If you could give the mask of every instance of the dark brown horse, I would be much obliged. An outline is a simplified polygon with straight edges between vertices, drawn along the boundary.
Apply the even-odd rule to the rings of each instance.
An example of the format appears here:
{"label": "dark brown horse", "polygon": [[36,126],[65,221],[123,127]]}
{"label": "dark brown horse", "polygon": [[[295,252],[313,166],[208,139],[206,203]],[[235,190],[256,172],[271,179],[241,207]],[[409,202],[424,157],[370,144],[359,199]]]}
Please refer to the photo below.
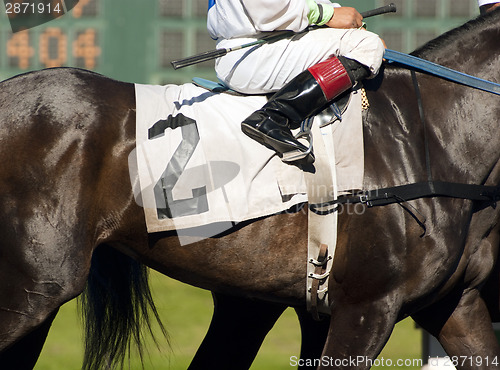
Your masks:
{"label": "dark brown horse", "polygon": [[[72,69],[54,69],[17,76],[0,84],[0,279],[0,363],[3,368],[32,368],[58,307],[81,293],[88,279],[89,327],[86,367],[100,369],[112,361],[122,361],[130,337],[140,342],[139,327],[151,302],[143,268],[137,261],[182,281],[229,296],[236,296],[302,308],[305,303],[306,221],[305,212],[287,213],[239,224],[234,229],[186,248],[173,233],[147,234],[142,210],[134,201],[128,179],[128,156],[135,146],[134,86],[84,71]],[[419,199],[400,205],[396,204],[340,215],[338,244],[330,282],[331,320],[320,368],[367,369],[383,347],[397,321],[409,315],[438,337],[450,356],[470,356],[457,367],[464,369],[488,369],[500,351],[492,330],[490,318],[479,291],[497,259],[499,211],[489,204],[444,197]],[[425,111],[426,135],[419,115],[414,86],[409,71],[391,66],[366,86],[371,107],[365,118],[366,189],[372,189],[428,180],[424,136],[428,138],[432,176],[437,180],[461,183],[498,185],[500,181],[500,131],[496,130],[500,111],[500,100],[497,96],[417,73]],[[422,57],[491,80],[500,81],[500,15],[497,11],[450,33],[418,52]],[[414,215],[425,221],[425,235]]]}

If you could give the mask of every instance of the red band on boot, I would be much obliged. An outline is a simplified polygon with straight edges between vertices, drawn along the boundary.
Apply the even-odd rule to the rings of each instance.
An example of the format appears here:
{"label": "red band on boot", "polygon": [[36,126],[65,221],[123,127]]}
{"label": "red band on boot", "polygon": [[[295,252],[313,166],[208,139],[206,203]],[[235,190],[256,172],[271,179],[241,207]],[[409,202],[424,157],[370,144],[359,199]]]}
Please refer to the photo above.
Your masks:
{"label": "red band on boot", "polygon": [[345,68],[337,57],[334,56],[309,68],[308,70],[319,84],[327,100],[329,101],[336,97],[347,90],[352,87],[352,83]]}

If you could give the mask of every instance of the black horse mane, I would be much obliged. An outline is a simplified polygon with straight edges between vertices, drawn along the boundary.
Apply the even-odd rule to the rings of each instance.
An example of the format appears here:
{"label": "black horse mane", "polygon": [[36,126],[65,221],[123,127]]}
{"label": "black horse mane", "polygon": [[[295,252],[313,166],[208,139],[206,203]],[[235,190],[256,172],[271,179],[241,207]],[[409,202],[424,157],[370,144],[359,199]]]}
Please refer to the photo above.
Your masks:
{"label": "black horse mane", "polygon": [[[471,20],[466,23],[439,36],[420,47],[410,54],[426,59],[434,52],[445,50],[451,45],[455,44],[457,41],[462,40],[471,39],[469,40],[477,39],[478,32],[485,29],[494,28],[499,28],[500,22],[500,8],[499,8]],[[474,45],[478,42],[476,41]]]}

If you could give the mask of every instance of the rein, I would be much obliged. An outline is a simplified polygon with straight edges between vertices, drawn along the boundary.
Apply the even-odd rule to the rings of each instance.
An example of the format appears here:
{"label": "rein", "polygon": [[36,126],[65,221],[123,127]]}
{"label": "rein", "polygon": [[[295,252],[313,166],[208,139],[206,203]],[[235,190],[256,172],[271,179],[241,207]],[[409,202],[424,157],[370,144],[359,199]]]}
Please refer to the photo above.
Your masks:
{"label": "rein", "polygon": [[392,50],[386,49],[383,57],[390,63],[396,63],[408,68],[412,68],[424,72],[467,86],[495,94],[500,96],[500,84],[495,83],[487,80],[482,79],[454,70],[434,63],[417,57]]}
{"label": "rein", "polygon": [[391,50],[386,49],[384,57],[388,62],[394,62],[410,69],[418,105],[419,117],[424,129],[425,157],[427,177],[427,181],[397,186],[364,191],[351,195],[346,195],[332,201],[322,203],[310,204],[309,209],[316,214],[325,215],[337,211],[341,205],[350,204],[363,204],[368,207],[383,206],[391,204],[398,204],[404,207],[414,217],[425,232],[425,224],[413,212],[419,212],[415,209],[411,210],[402,204],[408,201],[421,198],[444,197],[464,199],[483,202],[494,207],[500,199],[500,186],[491,186],[434,181],[432,177],[425,116],[419,87],[415,70],[426,72],[439,77],[471,87],[495,94],[500,95],[500,84],[477,78],[419,58]]}

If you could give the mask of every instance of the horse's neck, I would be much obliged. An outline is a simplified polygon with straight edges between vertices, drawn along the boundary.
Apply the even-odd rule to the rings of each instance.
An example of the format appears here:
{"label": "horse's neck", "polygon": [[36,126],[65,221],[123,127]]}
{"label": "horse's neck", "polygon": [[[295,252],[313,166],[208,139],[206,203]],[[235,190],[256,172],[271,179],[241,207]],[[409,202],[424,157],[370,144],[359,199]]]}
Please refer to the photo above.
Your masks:
{"label": "horse's neck", "polygon": [[[372,178],[380,179],[381,164],[389,169],[383,176],[389,178],[388,183],[425,181],[427,177],[424,136],[428,139],[432,174],[436,180],[475,183],[485,182],[500,157],[500,132],[497,128],[500,111],[500,97],[417,72],[418,87],[422,96],[421,103],[424,113],[423,118],[419,113],[417,94],[409,71],[399,68],[388,67],[384,72],[383,82],[375,95],[374,105],[378,104],[368,123],[367,138],[368,146],[374,145],[373,157],[367,156],[367,177],[369,182]],[[497,44],[500,37],[500,11],[482,20],[476,20],[441,37],[419,50],[415,54],[431,61],[489,80],[500,82],[500,49]],[[387,143],[383,144],[380,137],[387,137]]]}
{"label": "horse's neck", "polygon": [[500,34],[500,8],[490,14],[471,21],[462,26],[450,31],[430,42],[414,52],[415,55],[434,62],[481,78],[500,82],[500,50],[499,46]]}
{"label": "horse's neck", "polygon": [[[425,147],[429,146],[429,157],[432,175],[435,180],[480,184],[488,179],[500,156],[500,132],[497,128],[497,118],[500,114],[500,97],[446,81],[440,78],[417,73],[418,87],[422,95],[421,104],[424,114],[422,118],[419,112],[417,93],[409,71],[401,68],[387,67],[383,74],[381,85],[377,86],[377,81],[372,82],[370,98],[371,111],[365,124],[366,158],[366,187],[398,185],[404,183],[424,181],[428,180]],[[498,79],[499,68],[493,68],[488,72],[490,79]],[[500,183],[500,178],[489,181]],[[470,63],[481,64],[472,59]]]}
{"label": "horse's neck", "polygon": [[[430,113],[430,118],[437,122],[430,122],[436,136],[441,133],[442,137],[440,142],[445,152],[452,157],[449,161],[454,161],[455,167],[472,178],[464,180],[476,183],[486,181],[491,172],[493,167],[498,167],[500,137],[497,128],[500,111],[500,96],[456,85],[449,88],[450,93],[455,95],[454,100],[442,105],[440,114]],[[447,46],[435,51],[436,61],[453,68],[478,77],[500,83],[500,10],[489,16],[469,22],[466,26],[459,28],[450,38],[450,42]]]}

